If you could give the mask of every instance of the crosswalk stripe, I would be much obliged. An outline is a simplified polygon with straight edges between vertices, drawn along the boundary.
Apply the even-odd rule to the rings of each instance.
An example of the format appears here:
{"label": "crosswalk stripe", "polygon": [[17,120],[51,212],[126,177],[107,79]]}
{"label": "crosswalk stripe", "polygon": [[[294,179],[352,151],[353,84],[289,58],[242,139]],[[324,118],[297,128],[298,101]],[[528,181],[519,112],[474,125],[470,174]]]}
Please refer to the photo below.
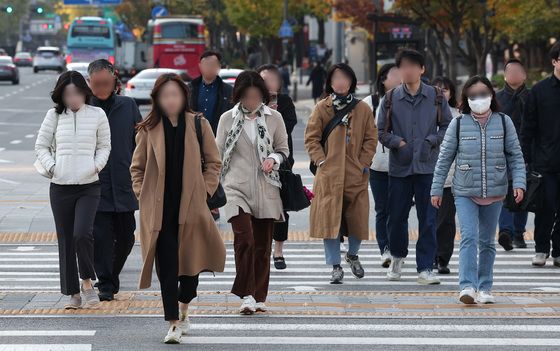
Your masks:
{"label": "crosswalk stripe", "polygon": [[0,344],[0,351],[92,351],[92,344]]}
{"label": "crosswalk stripe", "polygon": [[0,332],[0,337],[13,336],[13,337],[24,336],[94,336],[96,332],[95,330],[4,330]]}

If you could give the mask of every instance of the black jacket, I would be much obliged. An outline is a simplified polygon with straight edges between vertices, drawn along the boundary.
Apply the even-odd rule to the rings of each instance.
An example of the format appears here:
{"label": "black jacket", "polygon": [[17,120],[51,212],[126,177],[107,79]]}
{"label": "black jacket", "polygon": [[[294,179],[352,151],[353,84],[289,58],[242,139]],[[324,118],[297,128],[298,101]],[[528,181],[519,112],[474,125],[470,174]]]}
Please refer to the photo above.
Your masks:
{"label": "black jacket", "polygon": [[278,112],[282,115],[285,125],[288,136],[288,142],[290,154],[289,157],[290,164],[293,165],[294,161],[293,152],[293,148],[292,133],[294,128],[297,123],[297,118],[295,106],[292,100],[289,95],[283,94],[278,94],[277,98],[277,102],[278,106],[277,108]]}
{"label": "black jacket", "polygon": [[560,173],[560,81],[553,75],[537,83],[530,91],[526,104],[525,112],[522,124],[521,142],[525,159],[535,171],[554,173]]}
{"label": "black jacket", "polygon": [[312,84],[312,97],[315,99],[319,98],[323,94],[324,90],[325,80],[326,82],[327,73],[322,66],[316,65],[312,70],[306,85]]}
{"label": "black jacket", "polygon": [[[213,131],[216,135],[219,120],[222,114],[231,109],[234,105],[231,103],[232,91],[232,87],[228,84],[223,82],[223,80],[218,76],[216,80],[218,87],[217,105],[214,111],[214,116],[205,116],[209,121]],[[198,99],[200,86],[202,83],[202,77],[200,76],[189,83],[190,91],[190,98],[191,108],[196,111],[198,104]]]}
{"label": "black jacket", "polygon": [[510,86],[506,84],[504,88],[496,93],[496,97],[498,101],[500,108],[500,112],[502,112],[509,116],[512,120],[516,128],[518,135],[519,135],[521,131],[521,126],[525,107],[525,103],[529,94],[529,91],[524,84],[523,86],[514,91]]}
{"label": "black jacket", "polygon": [[137,105],[134,100],[128,97],[117,95],[113,95],[108,99],[103,101],[94,97],[91,102],[92,105],[102,108],[107,115],[111,133],[111,152],[107,163],[104,169],[100,172],[99,177],[101,185],[101,199],[98,207],[98,211],[109,212],[130,212],[138,209],[138,203],[135,195],[132,189],[132,184],[130,172],[130,168],[132,157],[135,147],[135,125],[143,119]]}

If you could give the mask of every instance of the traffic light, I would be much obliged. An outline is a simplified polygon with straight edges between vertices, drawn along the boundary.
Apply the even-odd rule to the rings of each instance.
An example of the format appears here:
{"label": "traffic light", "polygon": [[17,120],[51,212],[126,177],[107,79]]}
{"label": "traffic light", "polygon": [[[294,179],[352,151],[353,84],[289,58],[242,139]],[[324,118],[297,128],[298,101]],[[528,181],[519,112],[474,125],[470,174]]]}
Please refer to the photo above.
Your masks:
{"label": "traffic light", "polygon": [[36,13],[39,14],[43,14],[44,12],[44,8],[39,6],[39,7],[36,8]]}
{"label": "traffic light", "polygon": [[0,9],[1,11],[6,13],[8,14],[12,14],[14,10],[14,8],[10,5],[6,5],[8,6],[4,6],[0,7]]}

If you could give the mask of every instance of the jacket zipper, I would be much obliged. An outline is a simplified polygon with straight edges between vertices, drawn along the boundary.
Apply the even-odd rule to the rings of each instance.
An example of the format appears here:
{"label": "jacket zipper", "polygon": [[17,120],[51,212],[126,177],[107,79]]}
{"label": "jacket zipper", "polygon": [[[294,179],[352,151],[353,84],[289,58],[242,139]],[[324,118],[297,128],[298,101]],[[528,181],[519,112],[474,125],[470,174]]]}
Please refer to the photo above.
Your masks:
{"label": "jacket zipper", "polygon": [[490,118],[493,116],[489,116],[484,128],[477,119],[473,117],[478,125],[480,130],[481,138],[481,182],[482,198],[487,198],[487,173],[486,160],[487,156],[486,151],[486,128],[490,122]]}

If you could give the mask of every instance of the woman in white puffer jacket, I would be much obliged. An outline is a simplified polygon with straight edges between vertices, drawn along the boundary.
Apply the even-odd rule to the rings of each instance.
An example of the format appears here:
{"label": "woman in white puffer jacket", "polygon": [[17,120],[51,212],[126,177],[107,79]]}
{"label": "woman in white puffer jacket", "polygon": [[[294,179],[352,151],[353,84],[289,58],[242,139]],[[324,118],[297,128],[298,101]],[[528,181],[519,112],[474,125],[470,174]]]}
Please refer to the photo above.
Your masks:
{"label": "woman in white puffer jacket", "polygon": [[[100,187],[98,175],[107,162],[111,147],[110,131],[107,117],[102,109],[87,104],[92,94],[82,74],[70,70],[60,76],[52,93],[52,99],[56,106],[48,111],[39,131],[35,147],[38,160],[52,177],[50,188],[50,200],[56,227],[58,242],[61,290],[62,294],[71,296],[70,301],[65,305],[65,309],[90,308],[99,304],[99,299],[93,288],[92,281],[96,279],[93,260],[94,249],[93,224],[100,197]],[[85,300],[82,306],[81,290]],[[82,278],[82,286],[78,283]]]}

